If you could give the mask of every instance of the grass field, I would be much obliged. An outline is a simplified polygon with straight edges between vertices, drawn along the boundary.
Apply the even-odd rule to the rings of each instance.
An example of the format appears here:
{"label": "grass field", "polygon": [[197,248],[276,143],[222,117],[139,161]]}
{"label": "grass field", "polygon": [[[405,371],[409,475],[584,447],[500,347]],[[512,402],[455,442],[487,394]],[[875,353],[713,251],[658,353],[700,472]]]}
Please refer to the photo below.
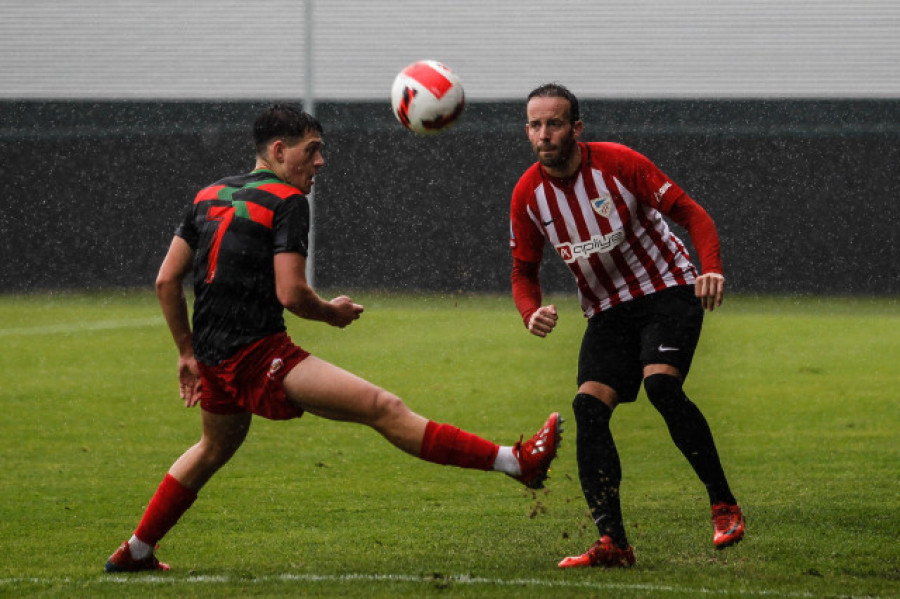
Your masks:
{"label": "grass field", "polygon": [[198,411],[183,408],[177,396],[174,349],[151,292],[0,296],[0,596],[231,596],[676,597],[887,597],[900,595],[900,303],[893,299],[731,298],[708,319],[686,392],[702,407],[716,437],[727,473],[748,517],[746,541],[723,552],[714,552],[705,492],[669,439],[664,424],[645,399],[617,410],[613,426],[624,468],[623,509],[638,562],[632,570],[557,570],[559,558],[584,551],[596,538],[577,485],[572,410],[575,361],[584,321],[573,298],[559,298],[561,325],[545,341],[526,335],[509,298],[488,296],[398,296],[360,292],[354,297],[368,308],[362,319],[345,330],[292,320],[288,330],[304,347],[401,395],[415,411],[508,444],[533,432],[551,410],[559,410],[570,424],[546,491],[531,493],[503,475],[434,466],[401,454],[368,428],[307,417],[287,424],[256,420],[242,450],[202,492],[196,504],[162,543],[159,555],[174,571],[159,575],[108,576],[101,571],[107,557],[132,532],[146,504],[172,460],[199,437]]}

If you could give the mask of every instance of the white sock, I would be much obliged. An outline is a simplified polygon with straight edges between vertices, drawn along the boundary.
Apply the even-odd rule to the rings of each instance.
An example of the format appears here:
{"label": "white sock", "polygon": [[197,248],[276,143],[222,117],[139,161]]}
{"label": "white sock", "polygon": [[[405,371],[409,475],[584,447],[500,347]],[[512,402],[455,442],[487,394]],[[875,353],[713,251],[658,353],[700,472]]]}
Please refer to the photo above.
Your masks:
{"label": "white sock", "polygon": [[145,558],[152,554],[154,549],[152,546],[142,541],[133,535],[129,541],[129,547],[132,557],[136,560],[140,560]]}
{"label": "white sock", "polygon": [[500,471],[513,476],[517,476],[521,474],[521,470],[518,458],[514,454],[512,446],[500,446],[498,453],[496,457],[492,468],[496,471]]}

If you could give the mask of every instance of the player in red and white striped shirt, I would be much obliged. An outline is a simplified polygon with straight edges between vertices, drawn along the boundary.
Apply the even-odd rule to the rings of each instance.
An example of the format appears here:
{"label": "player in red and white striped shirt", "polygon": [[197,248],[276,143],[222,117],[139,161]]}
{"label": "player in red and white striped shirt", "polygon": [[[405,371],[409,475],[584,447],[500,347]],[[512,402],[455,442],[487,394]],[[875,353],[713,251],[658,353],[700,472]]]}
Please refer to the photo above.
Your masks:
{"label": "player in red and white striped shirt", "polygon": [[[559,567],[596,566],[630,566],[635,558],[626,538],[618,497],[621,474],[618,454],[608,426],[613,411],[618,403],[635,401],[642,381],[649,399],[664,418],[673,439],[707,488],[713,513],[715,546],[720,549],[741,541],[745,522],[724,474],[709,427],[703,415],[681,390],[700,334],[703,312],[721,305],[725,286],[716,227],[707,212],[644,156],[621,144],[578,141],[583,129],[577,98],[564,86],[549,83],[534,90],[528,97],[526,131],[539,161],[525,172],[514,189],[511,205],[512,286],[514,299],[529,332],[543,338],[554,329],[558,316],[554,305],[543,305],[539,271],[545,243],[549,243],[574,274],[587,324],[579,358],[578,389],[573,405],[577,426],[577,458],[582,488],[601,537],[585,554],[564,559]],[[692,261],[682,241],[669,230],[664,214],[686,229],[699,253],[702,275]]]}

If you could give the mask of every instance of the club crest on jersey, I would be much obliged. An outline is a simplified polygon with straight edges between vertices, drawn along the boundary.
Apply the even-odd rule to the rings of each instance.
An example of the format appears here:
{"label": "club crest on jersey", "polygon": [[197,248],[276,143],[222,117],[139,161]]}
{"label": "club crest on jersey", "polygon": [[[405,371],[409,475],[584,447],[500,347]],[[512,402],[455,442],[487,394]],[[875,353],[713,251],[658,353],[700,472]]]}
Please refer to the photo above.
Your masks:
{"label": "club crest on jersey", "polygon": [[590,240],[574,243],[567,242],[555,246],[555,249],[561,258],[568,264],[572,263],[581,258],[587,258],[592,254],[608,253],[623,241],[625,237],[625,231],[620,229],[605,235],[595,235]]}
{"label": "club crest on jersey", "polygon": [[589,200],[594,211],[603,218],[609,218],[613,208],[613,201],[610,195],[606,195]]}

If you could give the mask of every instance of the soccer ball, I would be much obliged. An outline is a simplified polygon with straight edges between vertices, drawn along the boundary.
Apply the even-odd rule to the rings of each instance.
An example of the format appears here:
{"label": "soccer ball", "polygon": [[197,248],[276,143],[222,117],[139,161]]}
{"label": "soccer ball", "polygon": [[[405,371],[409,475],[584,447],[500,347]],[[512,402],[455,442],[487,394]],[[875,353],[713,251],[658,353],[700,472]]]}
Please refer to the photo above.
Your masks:
{"label": "soccer ball", "polygon": [[438,61],[424,60],[407,65],[395,78],[391,92],[391,103],[394,114],[403,126],[418,134],[434,134],[445,130],[455,123],[464,109],[465,97],[463,88],[457,76],[447,67]]}

